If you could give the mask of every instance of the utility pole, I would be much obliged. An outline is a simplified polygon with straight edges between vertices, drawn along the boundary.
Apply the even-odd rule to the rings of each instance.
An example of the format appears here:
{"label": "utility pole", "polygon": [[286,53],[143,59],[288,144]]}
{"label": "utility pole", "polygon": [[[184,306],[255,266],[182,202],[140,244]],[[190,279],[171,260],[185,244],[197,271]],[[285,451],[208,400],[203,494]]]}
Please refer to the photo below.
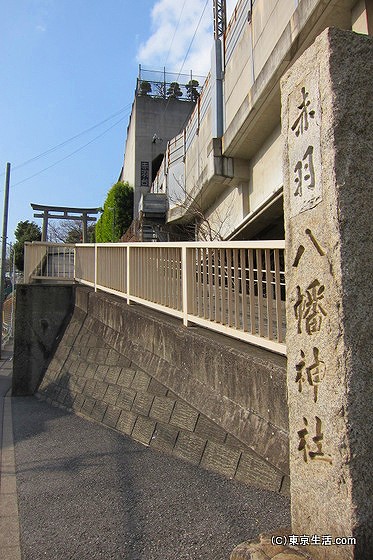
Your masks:
{"label": "utility pole", "polygon": [[6,163],[6,168],[5,185],[4,192],[4,204],[3,223],[2,246],[1,258],[0,271],[0,319],[1,323],[0,336],[0,359],[2,354],[2,346],[3,324],[3,303],[4,299],[5,277],[5,267],[7,235],[8,214],[9,198],[10,169],[10,163]]}
{"label": "utility pole", "polygon": [[214,30],[214,44],[212,52],[211,69],[211,88],[212,110],[212,138],[220,138],[223,136],[224,128],[223,118],[224,112],[223,85],[224,53],[223,39],[227,24],[226,13],[226,0],[213,0]]}

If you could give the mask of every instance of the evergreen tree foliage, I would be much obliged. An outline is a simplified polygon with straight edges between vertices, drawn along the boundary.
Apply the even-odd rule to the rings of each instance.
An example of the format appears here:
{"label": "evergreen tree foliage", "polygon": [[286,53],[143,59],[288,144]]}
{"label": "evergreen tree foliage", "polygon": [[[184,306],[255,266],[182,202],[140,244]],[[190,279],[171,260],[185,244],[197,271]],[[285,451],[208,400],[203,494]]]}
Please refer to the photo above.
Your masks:
{"label": "evergreen tree foliage", "polygon": [[199,94],[197,87],[199,86],[199,82],[196,80],[192,79],[186,84],[187,96],[189,100],[195,102],[198,100]]}
{"label": "evergreen tree foliage", "polygon": [[167,96],[170,98],[176,98],[176,99],[182,96],[182,91],[181,91],[179,83],[176,82],[171,82],[167,91]]}
{"label": "evergreen tree foliage", "polygon": [[96,224],[96,243],[114,242],[118,241],[131,224],[133,217],[133,189],[128,183],[118,182],[113,185],[109,191],[103,207],[103,212]]}
{"label": "evergreen tree foliage", "polygon": [[142,81],[140,82],[139,95],[142,96],[146,96],[150,94],[152,90],[152,88],[151,84],[147,81]]}
{"label": "evergreen tree foliage", "polygon": [[40,228],[36,223],[27,221],[20,221],[17,225],[15,232],[16,241],[13,246],[13,250],[15,254],[15,265],[18,270],[23,271],[24,269],[24,243],[28,241],[30,242],[35,241],[41,241],[41,232]]}

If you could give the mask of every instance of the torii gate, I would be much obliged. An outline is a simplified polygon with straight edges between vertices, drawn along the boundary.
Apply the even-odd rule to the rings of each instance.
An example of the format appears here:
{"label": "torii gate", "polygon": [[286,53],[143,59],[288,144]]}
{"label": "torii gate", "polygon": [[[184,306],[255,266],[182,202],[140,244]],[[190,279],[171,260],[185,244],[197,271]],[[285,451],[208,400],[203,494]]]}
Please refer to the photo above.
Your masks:
{"label": "torii gate", "polygon": [[42,237],[42,241],[46,241],[47,239],[48,219],[65,219],[79,221],[83,221],[83,243],[87,242],[87,224],[89,220],[95,222],[97,218],[89,215],[92,214],[97,214],[101,212],[102,208],[74,208],[53,206],[39,205],[31,203],[31,206],[34,211],[38,211],[43,213],[34,213],[34,217],[43,218]]}

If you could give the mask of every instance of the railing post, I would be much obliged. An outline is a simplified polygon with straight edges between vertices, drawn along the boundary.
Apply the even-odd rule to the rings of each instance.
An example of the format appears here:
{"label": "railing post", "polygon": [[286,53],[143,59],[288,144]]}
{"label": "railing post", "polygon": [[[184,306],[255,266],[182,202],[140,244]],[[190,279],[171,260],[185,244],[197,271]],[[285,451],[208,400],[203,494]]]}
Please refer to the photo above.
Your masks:
{"label": "railing post", "polygon": [[76,280],[76,245],[74,245],[73,256],[73,275],[74,283]]}
{"label": "railing post", "polygon": [[96,243],[94,246],[94,291],[97,292],[97,287],[98,269],[98,257],[97,259],[98,252],[98,248]]}

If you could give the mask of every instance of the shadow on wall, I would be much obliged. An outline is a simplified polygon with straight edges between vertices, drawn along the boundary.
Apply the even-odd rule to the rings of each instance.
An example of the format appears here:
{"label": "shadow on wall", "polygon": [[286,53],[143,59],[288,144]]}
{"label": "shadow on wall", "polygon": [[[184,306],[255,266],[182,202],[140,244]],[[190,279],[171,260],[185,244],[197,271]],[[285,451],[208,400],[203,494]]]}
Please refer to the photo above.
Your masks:
{"label": "shadow on wall", "polygon": [[33,395],[36,391],[69,323],[74,308],[75,292],[75,287],[66,285],[47,285],[43,284],[27,285],[17,285],[13,368],[12,395],[17,396]]}

